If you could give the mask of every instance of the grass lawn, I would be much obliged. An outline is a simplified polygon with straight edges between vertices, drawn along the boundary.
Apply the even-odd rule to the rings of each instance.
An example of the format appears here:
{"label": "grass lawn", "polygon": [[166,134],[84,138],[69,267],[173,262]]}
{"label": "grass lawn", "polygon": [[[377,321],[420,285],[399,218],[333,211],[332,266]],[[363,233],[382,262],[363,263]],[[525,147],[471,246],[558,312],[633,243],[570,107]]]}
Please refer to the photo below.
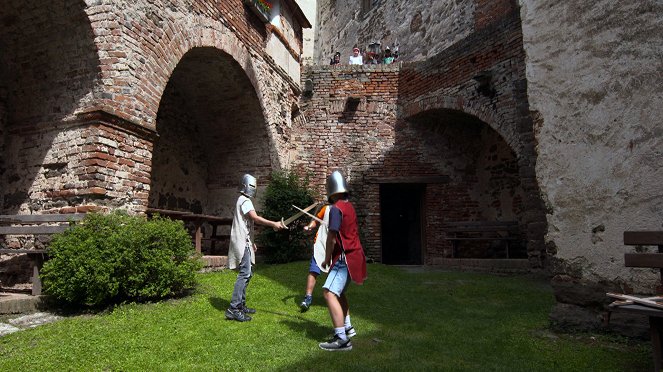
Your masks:
{"label": "grass lawn", "polygon": [[200,287],[192,297],[158,303],[125,305],[100,314],[73,316],[58,322],[0,337],[0,371],[49,370],[142,370],[362,370],[537,371],[632,371],[653,369],[648,343],[633,343],[621,338],[587,334],[559,335],[547,330],[547,317],[554,301],[548,282],[521,276],[509,277],[470,273],[429,271],[417,272],[376,264],[368,265],[369,278],[363,286],[352,285],[348,293],[353,323],[357,331],[352,351],[332,353],[320,350],[317,344],[333,333],[318,281],[313,305],[307,313],[300,313],[297,304],[302,298],[308,261],[283,265],[262,265],[258,267],[248,289],[249,305],[258,309],[252,322],[244,323],[224,320],[223,312],[228,306],[236,273],[231,271],[199,274]]}

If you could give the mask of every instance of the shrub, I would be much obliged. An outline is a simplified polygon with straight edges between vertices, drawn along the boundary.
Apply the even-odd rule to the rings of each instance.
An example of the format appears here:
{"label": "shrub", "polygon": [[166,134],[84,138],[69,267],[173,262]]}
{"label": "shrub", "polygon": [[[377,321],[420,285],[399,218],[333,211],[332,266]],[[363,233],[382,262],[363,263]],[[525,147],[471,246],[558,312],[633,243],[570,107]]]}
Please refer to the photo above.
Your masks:
{"label": "shrub", "polygon": [[80,223],[61,234],[54,236],[49,249],[49,259],[44,265],[42,273],[45,293],[52,295],[55,299],[70,304],[100,306],[117,303],[158,299],[178,294],[195,286],[195,272],[201,268],[201,261],[195,257],[191,240],[181,221],[174,221],[156,216],[149,220],[144,217],[130,216],[123,212],[117,211],[106,215],[91,213]]}
{"label": "shrub", "polygon": [[[265,192],[263,199],[264,209],[262,213],[264,217],[273,220],[279,220],[290,216],[298,211],[291,206],[294,205],[303,208],[313,203],[314,199],[309,188],[309,176],[299,177],[295,172],[281,171],[272,173],[272,179]],[[311,235],[303,231],[303,227],[310,221],[309,217],[303,216],[290,224],[288,230],[275,231],[271,229],[263,229],[258,237],[258,244],[266,250],[266,261],[273,263],[284,263],[311,257],[312,243]]]}

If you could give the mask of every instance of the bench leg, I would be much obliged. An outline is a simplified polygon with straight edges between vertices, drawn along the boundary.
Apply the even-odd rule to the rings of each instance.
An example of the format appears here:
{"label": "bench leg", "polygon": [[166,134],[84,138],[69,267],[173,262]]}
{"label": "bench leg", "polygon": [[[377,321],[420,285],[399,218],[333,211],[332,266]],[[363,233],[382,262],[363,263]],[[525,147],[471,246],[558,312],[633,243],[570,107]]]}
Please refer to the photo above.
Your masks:
{"label": "bench leg", "polygon": [[43,264],[43,258],[41,255],[37,255],[34,259],[33,273],[32,282],[32,295],[36,296],[41,295],[42,291],[42,283],[40,277],[40,269]]}
{"label": "bench leg", "polygon": [[661,331],[663,328],[663,319],[656,317],[649,317],[650,329],[651,340],[653,349],[654,369],[656,372],[660,372],[662,364],[661,341]]}

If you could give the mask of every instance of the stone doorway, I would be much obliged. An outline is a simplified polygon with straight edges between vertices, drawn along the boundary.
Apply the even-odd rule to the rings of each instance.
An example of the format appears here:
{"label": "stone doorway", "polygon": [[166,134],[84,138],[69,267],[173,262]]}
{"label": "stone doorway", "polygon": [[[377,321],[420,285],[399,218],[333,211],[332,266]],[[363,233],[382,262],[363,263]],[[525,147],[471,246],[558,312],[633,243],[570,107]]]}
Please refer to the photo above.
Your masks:
{"label": "stone doorway", "polygon": [[409,265],[421,265],[423,261],[422,252],[423,239],[422,228],[422,208],[425,185],[419,184],[381,184],[380,189],[380,209],[382,232],[382,258],[384,264]]}

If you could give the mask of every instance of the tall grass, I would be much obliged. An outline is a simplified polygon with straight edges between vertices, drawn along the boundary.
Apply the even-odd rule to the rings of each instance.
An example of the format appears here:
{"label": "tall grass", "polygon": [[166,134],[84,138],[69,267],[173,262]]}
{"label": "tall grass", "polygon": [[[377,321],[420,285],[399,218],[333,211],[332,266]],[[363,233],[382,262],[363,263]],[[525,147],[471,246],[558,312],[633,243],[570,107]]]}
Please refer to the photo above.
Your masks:
{"label": "tall grass", "polygon": [[0,371],[40,370],[123,370],[267,370],[271,371],[324,370],[547,371],[604,371],[649,370],[652,366],[648,343],[631,343],[621,338],[587,334],[557,335],[547,330],[547,316],[553,304],[551,290],[546,282],[522,276],[508,277],[469,273],[432,271],[412,272],[377,264],[369,264],[369,280],[362,286],[351,286],[348,293],[353,323],[359,334],[353,339],[354,350],[344,353],[331,353],[320,350],[317,345],[331,334],[331,325],[318,282],[312,308],[307,313],[300,313],[297,304],[302,298],[308,262],[258,267],[248,289],[249,305],[258,309],[252,322],[242,323],[225,320],[223,314],[228,305],[236,274],[228,271],[199,275],[200,285],[196,294],[188,298],[157,303],[124,305],[100,314],[72,316],[55,323],[11,334],[0,339]]}

